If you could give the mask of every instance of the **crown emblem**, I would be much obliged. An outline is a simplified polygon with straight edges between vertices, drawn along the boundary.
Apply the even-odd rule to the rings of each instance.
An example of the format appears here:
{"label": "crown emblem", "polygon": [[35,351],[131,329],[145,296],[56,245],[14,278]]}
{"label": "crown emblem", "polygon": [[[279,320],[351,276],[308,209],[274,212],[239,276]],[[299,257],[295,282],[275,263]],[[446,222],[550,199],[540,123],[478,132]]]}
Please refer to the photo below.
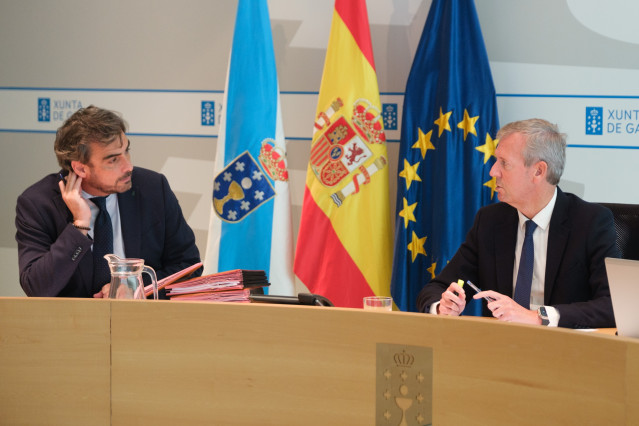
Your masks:
{"label": "crown emblem", "polygon": [[397,367],[410,368],[414,362],[414,356],[408,353],[404,350],[403,349],[401,353],[396,353],[394,356],[394,361]]}
{"label": "crown emblem", "polygon": [[379,144],[384,143],[386,140],[383,128],[383,119],[379,110],[366,99],[358,99],[353,106],[353,123],[362,136],[370,143]]}
{"label": "crown emblem", "polygon": [[276,181],[288,181],[288,173],[285,155],[281,149],[275,145],[275,142],[272,138],[263,140],[258,159],[269,177]]}

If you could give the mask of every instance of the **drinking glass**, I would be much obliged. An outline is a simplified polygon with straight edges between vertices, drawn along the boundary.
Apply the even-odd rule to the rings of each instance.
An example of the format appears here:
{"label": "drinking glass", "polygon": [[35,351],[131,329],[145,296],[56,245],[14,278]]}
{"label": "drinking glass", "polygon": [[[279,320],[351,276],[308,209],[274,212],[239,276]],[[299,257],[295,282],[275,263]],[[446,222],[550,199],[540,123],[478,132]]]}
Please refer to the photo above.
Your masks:
{"label": "drinking glass", "polygon": [[392,298],[384,296],[370,296],[368,297],[364,297],[363,302],[363,306],[365,310],[382,311],[392,311]]}

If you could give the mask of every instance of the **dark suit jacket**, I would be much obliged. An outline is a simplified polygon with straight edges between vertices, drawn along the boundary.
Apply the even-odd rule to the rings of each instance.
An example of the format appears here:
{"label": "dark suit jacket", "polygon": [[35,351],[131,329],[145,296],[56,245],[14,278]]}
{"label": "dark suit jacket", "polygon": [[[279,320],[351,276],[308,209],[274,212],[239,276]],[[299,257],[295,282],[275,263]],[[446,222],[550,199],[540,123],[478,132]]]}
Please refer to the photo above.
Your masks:
{"label": "dark suit jacket", "polygon": [[[616,237],[612,213],[605,207],[584,201],[572,194],[564,193],[558,187],[556,203],[551,217],[548,241],[544,295],[544,305],[556,307],[560,314],[559,327],[588,328],[614,327],[615,323],[604,262],[604,257],[620,257],[614,241]],[[443,292],[451,283],[459,279],[470,280],[484,290],[493,290],[512,298],[513,293],[513,273],[518,221],[517,210],[505,203],[498,203],[481,208],[478,212],[471,230],[453,258],[437,277],[428,283],[419,294],[417,304],[419,311],[426,312],[432,303],[439,301]],[[483,301],[483,316],[493,316]],[[466,291],[467,302],[473,297],[473,291]]]}
{"label": "dark suit jacket", "polygon": [[[59,174],[50,174],[29,188],[17,199],[16,218],[16,239],[18,243],[20,282],[27,296],[91,297],[101,289],[92,286],[93,263],[91,249],[92,241],[72,226],[72,216],[61,196],[58,184]],[[146,264],[156,270],[158,280],[200,261],[199,252],[196,246],[193,232],[184,219],[180,206],[165,177],[158,173],[137,167],[133,169],[131,189],[118,195],[118,200],[125,253],[127,258],[143,258]]]}

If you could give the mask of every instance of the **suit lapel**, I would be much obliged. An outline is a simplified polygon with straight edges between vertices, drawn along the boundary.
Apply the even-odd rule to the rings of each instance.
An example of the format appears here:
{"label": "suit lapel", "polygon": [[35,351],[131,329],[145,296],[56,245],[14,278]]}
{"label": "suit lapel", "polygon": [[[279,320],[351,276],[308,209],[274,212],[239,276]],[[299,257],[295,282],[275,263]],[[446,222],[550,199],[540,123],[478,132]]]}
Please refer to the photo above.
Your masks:
{"label": "suit lapel", "polygon": [[544,303],[549,304],[552,293],[561,261],[570,233],[570,228],[567,214],[569,206],[567,198],[559,188],[557,188],[557,197],[554,209],[551,218],[549,231],[547,251],[544,296]]}
{"label": "suit lapel", "polygon": [[139,192],[135,185],[128,191],[118,194],[118,201],[125,254],[127,258],[139,258],[141,254],[141,227],[138,204],[139,202]]}
{"label": "suit lapel", "polygon": [[500,225],[496,226],[494,235],[495,239],[495,259],[496,263],[495,268],[497,272],[497,291],[510,297],[513,293],[513,274],[515,258],[515,250],[517,235],[518,217],[516,209],[513,208],[511,212]]}

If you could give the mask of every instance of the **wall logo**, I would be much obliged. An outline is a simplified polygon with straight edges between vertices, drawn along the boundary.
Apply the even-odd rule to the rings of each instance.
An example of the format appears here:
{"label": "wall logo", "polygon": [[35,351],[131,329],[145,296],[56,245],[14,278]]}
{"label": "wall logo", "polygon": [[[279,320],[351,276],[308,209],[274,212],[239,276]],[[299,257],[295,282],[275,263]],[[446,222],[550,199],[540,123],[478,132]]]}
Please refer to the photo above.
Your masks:
{"label": "wall logo", "polygon": [[82,101],[78,99],[64,99],[38,98],[38,122],[62,122],[68,118],[79,109],[83,108]]}
{"label": "wall logo", "polygon": [[603,135],[603,107],[586,107],[586,135]]}
{"label": "wall logo", "polygon": [[398,112],[398,105],[395,103],[382,104],[382,113],[385,130],[397,130],[398,128],[397,118]]}
{"label": "wall logo", "polygon": [[50,98],[38,98],[38,122],[51,122],[51,105]]}
{"label": "wall logo", "polygon": [[585,135],[635,135],[639,134],[639,108],[633,105],[620,108],[602,107],[586,107],[585,130]]}
{"label": "wall logo", "polygon": [[201,101],[201,126],[215,126],[215,101]]}

